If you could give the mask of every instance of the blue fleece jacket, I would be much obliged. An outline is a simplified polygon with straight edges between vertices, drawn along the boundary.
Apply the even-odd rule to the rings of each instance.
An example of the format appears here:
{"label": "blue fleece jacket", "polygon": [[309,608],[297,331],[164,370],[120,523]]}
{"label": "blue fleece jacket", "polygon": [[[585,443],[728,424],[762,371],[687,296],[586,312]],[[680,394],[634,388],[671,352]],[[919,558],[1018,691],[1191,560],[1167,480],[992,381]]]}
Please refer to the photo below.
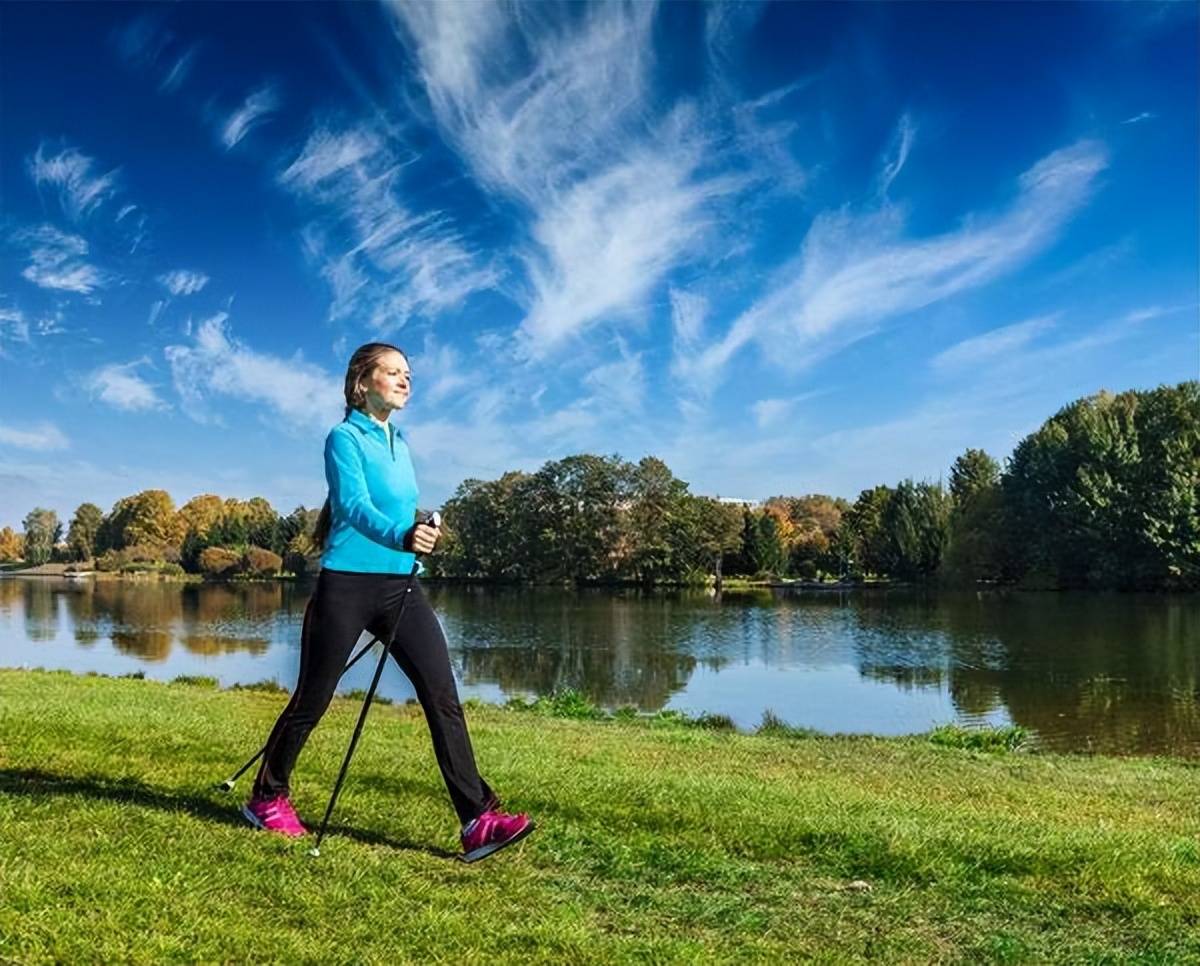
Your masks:
{"label": "blue fleece jacket", "polygon": [[419,495],[409,450],[402,432],[389,424],[383,425],[358,410],[351,410],[349,417],[329,432],[325,447],[325,469],[331,508],[331,528],[320,560],[323,568],[356,572],[409,574],[413,565],[414,555],[403,550],[405,537],[414,524]]}

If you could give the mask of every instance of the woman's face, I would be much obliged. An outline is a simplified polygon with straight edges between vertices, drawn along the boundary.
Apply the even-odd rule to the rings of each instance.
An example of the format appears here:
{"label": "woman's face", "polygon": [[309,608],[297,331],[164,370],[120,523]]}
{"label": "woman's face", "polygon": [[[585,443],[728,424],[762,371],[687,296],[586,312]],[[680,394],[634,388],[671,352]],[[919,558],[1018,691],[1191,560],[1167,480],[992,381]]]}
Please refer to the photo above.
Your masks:
{"label": "woman's face", "polygon": [[375,411],[384,409],[395,410],[403,408],[406,404],[411,393],[411,373],[408,363],[403,355],[390,349],[379,358],[365,386],[368,406]]}

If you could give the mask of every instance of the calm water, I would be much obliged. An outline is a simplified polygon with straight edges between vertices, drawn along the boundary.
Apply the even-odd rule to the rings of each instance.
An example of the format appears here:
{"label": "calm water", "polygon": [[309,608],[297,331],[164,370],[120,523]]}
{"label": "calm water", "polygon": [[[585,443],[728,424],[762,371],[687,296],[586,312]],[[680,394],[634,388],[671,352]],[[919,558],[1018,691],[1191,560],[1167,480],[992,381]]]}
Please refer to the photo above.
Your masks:
{"label": "calm water", "polygon": [[[970,593],[929,596],[908,592],[726,594],[721,601],[701,592],[651,595],[627,592],[491,589],[433,586],[429,590],[447,633],[463,695],[495,701],[573,686],[603,705],[728,714],[741,728],[754,728],[768,709],[791,724],[833,732],[912,733],[943,723],[1024,725],[1046,746],[1065,750],[1200,755],[1200,597]],[[215,677],[224,685],[274,678],[290,688],[298,665],[300,625],[312,584],[190,585],[3,578],[0,582],[0,665],[121,674],[140,670],[159,680],[192,673]],[[381,693],[402,701],[413,694],[401,672],[389,665]],[[365,659],[344,679],[343,689],[367,687],[373,663]]]}

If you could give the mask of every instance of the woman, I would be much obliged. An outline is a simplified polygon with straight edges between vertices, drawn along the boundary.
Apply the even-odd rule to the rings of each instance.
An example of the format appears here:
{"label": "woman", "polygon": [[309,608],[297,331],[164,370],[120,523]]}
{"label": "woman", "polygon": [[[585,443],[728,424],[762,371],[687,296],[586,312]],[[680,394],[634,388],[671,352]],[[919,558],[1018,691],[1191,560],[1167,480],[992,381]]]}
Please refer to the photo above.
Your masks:
{"label": "woman", "polygon": [[409,579],[417,554],[433,550],[441,531],[426,524],[415,524],[418,492],[405,436],[389,424],[390,413],[406,406],[412,388],[408,358],[395,346],[370,342],[354,352],[345,375],[346,417],[330,431],[325,443],[325,470],[330,493],[314,530],[323,565],[304,617],[299,678],[290,701],[273,728],[251,798],[242,812],[253,825],[292,837],[306,834],[289,798],[289,776],[304,743],[327,708],[354,645],[363,629],[383,641],[391,630],[407,586],[412,588],[389,651],[413,684],[428,722],[437,761],[462,826],[461,840],[466,860],[481,858],[521,838],[534,828],[528,816],[501,813],[497,797],[478,774],[441,627],[418,581]]}

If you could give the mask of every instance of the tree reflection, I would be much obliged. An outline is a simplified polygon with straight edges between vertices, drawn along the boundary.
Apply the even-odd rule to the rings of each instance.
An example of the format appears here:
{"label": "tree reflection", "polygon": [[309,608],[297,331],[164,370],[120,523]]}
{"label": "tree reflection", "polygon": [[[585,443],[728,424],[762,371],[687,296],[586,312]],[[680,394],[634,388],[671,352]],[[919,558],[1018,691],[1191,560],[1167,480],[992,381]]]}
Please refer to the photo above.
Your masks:
{"label": "tree reflection", "polygon": [[21,581],[26,634],[32,641],[51,641],[57,638],[59,627],[59,616],[57,596],[52,585],[54,581],[44,578],[38,579],[26,579]]}
{"label": "tree reflection", "polygon": [[687,684],[698,659],[679,646],[680,637],[672,630],[680,620],[678,601],[667,595],[646,596],[639,592],[511,590],[458,589],[448,593],[434,587],[430,598],[446,623],[452,646],[461,661],[465,683],[496,682],[505,692],[546,694],[569,687],[607,708],[631,705],[647,711],[659,710]]}
{"label": "tree reflection", "polygon": [[924,680],[934,687],[946,679],[957,711],[970,717],[1004,707],[1012,721],[1035,732],[1045,747],[1115,753],[1200,753],[1200,601],[1183,596],[998,593],[939,594],[932,610],[928,598],[889,595],[857,604],[859,666],[863,675],[907,685]]}

